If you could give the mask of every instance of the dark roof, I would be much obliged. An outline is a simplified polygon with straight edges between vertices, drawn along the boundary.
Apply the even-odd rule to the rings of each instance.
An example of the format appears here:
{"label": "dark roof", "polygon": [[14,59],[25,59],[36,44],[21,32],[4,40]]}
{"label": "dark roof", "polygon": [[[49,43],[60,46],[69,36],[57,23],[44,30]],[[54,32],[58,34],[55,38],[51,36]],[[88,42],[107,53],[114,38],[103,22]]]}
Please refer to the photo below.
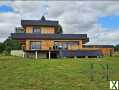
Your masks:
{"label": "dark roof", "polygon": [[38,25],[51,26],[57,26],[59,22],[58,21],[50,20],[45,20],[47,19],[43,16],[42,15],[41,20],[21,20],[21,25],[23,26],[34,25]]}
{"label": "dark roof", "polygon": [[111,45],[84,45],[84,47],[90,47],[93,48],[91,47],[102,48],[113,48],[115,46]]}
{"label": "dark roof", "polygon": [[101,56],[102,55],[100,51],[98,50],[84,50],[86,51],[80,50],[76,50],[72,51],[74,50],[70,51],[64,50],[63,52],[62,50],[62,55],[65,56]]}
{"label": "dark roof", "polygon": [[32,39],[45,40],[45,39],[48,40],[48,39],[51,40],[78,40],[82,39],[86,40],[87,43],[89,40],[89,38],[87,38],[87,34],[46,34],[32,33],[13,33],[11,34],[12,38],[19,39]]}

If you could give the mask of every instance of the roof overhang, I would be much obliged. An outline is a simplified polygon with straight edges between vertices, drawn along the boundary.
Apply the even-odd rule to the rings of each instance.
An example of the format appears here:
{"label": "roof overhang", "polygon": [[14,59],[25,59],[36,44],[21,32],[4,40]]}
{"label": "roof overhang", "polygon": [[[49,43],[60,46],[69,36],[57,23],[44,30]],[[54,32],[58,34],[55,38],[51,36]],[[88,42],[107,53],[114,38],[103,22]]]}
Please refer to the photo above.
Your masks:
{"label": "roof overhang", "polygon": [[89,42],[89,37],[88,39],[87,34],[46,34],[32,33],[13,33],[11,34],[12,38],[20,40],[28,39],[33,40],[83,40],[83,43]]}

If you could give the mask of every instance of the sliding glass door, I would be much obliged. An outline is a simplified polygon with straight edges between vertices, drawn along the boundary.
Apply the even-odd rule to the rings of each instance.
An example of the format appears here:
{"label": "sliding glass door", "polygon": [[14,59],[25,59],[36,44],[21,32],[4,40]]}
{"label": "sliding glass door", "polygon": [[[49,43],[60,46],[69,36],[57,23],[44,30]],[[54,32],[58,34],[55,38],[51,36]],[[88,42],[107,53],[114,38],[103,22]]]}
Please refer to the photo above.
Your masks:
{"label": "sliding glass door", "polygon": [[41,42],[37,41],[32,41],[31,44],[31,49],[34,50],[40,50],[41,48]]}

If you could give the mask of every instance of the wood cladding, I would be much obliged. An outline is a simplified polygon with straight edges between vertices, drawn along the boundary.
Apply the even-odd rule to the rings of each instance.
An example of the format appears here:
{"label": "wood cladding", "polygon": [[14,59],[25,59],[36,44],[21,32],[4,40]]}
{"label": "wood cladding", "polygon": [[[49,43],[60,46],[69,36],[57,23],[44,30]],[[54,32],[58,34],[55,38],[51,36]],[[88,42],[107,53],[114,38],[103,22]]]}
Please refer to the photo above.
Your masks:
{"label": "wood cladding", "polygon": [[113,48],[100,48],[101,52],[103,56],[108,56],[112,55],[113,51],[114,51]]}
{"label": "wood cladding", "polygon": [[41,33],[44,34],[54,34],[55,32],[55,28],[53,27],[41,27]]}
{"label": "wood cladding", "polygon": [[[36,41],[42,43],[40,44],[41,46],[41,50],[49,50],[49,48],[53,48],[53,47],[56,43],[55,42],[57,41],[49,40],[26,40],[25,44],[26,48],[26,50],[30,50],[31,48],[31,43],[29,42],[33,42]],[[70,40],[66,41],[60,41],[59,39],[58,43],[62,45],[66,42],[71,42],[72,44],[73,45],[68,45],[67,48],[69,50],[75,50],[80,49],[80,48],[82,44],[80,44],[80,41],[68,41]],[[77,42],[77,43],[76,44],[76,42]]]}
{"label": "wood cladding", "polygon": [[82,48],[83,41],[81,39],[79,42],[79,48]]}
{"label": "wood cladding", "polygon": [[32,33],[32,26],[27,26],[25,30],[26,30],[26,33]]}
{"label": "wood cladding", "polygon": [[30,48],[30,40],[26,40],[26,50],[29,50]]}
{"label": "wood cladding", "polygon": [[23,49],[27,50],[31,50],[31,43],[29,42],[36,41],[42,43],[40,44],[41,46],[41,50],[49,50],[49,48],[53,48],[53,47],[56,43],[57,42],[62,45],[66,42],[72,42],[72,43],[76,41],[79,43],[79,44],[74,43],[73,45],[68,45],[67,48],[69,50],[100,50],[103,56],[111,56],[114,51],[113,48],[98,48],[92,47],[94,48],[82,48],[82,41],[80,40],[77,41],[78,40],[70,40],[72,41],[68,40],[55,40],[57,41],[51,40],[28,40],[24,41],[20,41]]}
{"label": "wood cladding", "polygon": [[80,48],[82,48],[82,41],[77,40],[79,41],[75,40],[59,40],[55,41],[56,46],[57,45],[60,45],[64,47],[62,48],[65,48],[69,50],[76,50]]}
{"label": "wood cladding", "polygon": [[52,48],[54,44],[54,41],[50,40],[42,40],[41,45],[41,49],[44,50],[49,50],[49,48]]}
{"label": "wood cladding", "polygon": [[[38,26],[37,28],[38,28],[42,31],[39,33],[44,34],[54,34],[55,32],[55,28],[53,27],[42,27]],[[33,31],[33,26],[27,26],[25,30],[27,34],[28,33],[32,33]]]}

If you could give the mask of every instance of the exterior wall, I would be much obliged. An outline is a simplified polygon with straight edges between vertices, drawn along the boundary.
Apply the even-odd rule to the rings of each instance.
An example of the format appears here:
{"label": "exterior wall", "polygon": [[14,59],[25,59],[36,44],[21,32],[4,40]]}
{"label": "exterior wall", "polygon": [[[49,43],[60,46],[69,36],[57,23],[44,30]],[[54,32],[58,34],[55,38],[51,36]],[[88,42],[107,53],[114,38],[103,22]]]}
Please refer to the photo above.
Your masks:
{"label": "exterior wall", "polygon": [[113,48],[100,48],[101,52],[103,55],[104,56],[111,56],[114,51]]}
{"label": "exterior wall", "polygon": [[30,40],[26,40],[26,50],[30,50]]}
{"label": "exterior wall", "polygon": [[54,34],[55,32],[55,28],[53,27],[41,27],[41,33],[46,34],[50,33],[48,34]]}
{"label": "exterior wall", "polygon": [[54,44],[55,41],[57,41],[62,44],[64,43],[62,42],[69,41],[78,41],[79,43],[79,45],[74,45],[70,46],[69,45],[67,49],[70,50],[77,50],[81,48],[82,48],[82,41],[80,40],[81,41],[78,40],[26,40],[26,46],[25,44],[26,50],[30,50],[31,44],[30,42],[33,41],[37,41],[41,42],[41,50],[49,50],[49,48],[53,48]]}
{"label": "exterior wall", "polygon": [[62,45],[63,44],[68,41],[71,42],[75,41],[78,42],[78,45],[75,44],[70,46],[69,44],[67,48],[69,50],[77,50],[81,48],[82,48],[82,40],[55,40],[55,42],[57,42]]}
{"label": "exterior wall", "polygon": [[54,41],[50,40],[26,40],[26,50],[30,50],[31,46],[31,42],[30,44],[31,41],[36,41],[41,42],[41,50],[49,50],[50,47],[53,47],[54,43]]}
{"label": "exterior wall", "polygon": [[25,30],[27,34],[28,33],[32,33],[32,26],[27,26]]}
{"label": "exterior wall", "polygon": [[44,50],[49,50],[50,46],[52,48],[54,44],[54,41],[50,40],[42,40],[41,43],[41,49]]}
{"label": "exterior wall", "polygon": [[[54,34],[55,32],[55,28],[53,27],[46,27],[40,26],[42,27],[39,26],[40,29],[41,27],[41,33],[44,34],[49,34],[47,33],[51,34]],[[32,33],[33,31],[33,26],[27,26],[25,31],[27,32],[25,33]]]}
{"label": "exterior wall", "polygon": [[82,48],[83,46],[83,41],[81,39],[79,42],[79,48]]}
{"label": "exterior wall", "polygon": [[[82,41],[80,40],[81,41],[77,40],[79,41],[79,45],[68,46],[68,48],[66,49],[71,50],[80,50],[78,49],[83,50],[97,50],[101,51],[102,55],[105,56],[111,56],[113,52],[113,48],[93,48],[95,47],[91,48],[82,48]],[[50,46],[52,49],[55,41],[54,39],[54,41],[52,40],[31,40],[31,41],[37,41],[41,42],[41,50],[49,50]],[[32,46],[30,44],[30,40],[28,40],[26,40],[26,50],[30,50],[30,46]],[[56,40],[57,41],[61,43],[61,44],[66,41],[77,41],[75,40]]]}

